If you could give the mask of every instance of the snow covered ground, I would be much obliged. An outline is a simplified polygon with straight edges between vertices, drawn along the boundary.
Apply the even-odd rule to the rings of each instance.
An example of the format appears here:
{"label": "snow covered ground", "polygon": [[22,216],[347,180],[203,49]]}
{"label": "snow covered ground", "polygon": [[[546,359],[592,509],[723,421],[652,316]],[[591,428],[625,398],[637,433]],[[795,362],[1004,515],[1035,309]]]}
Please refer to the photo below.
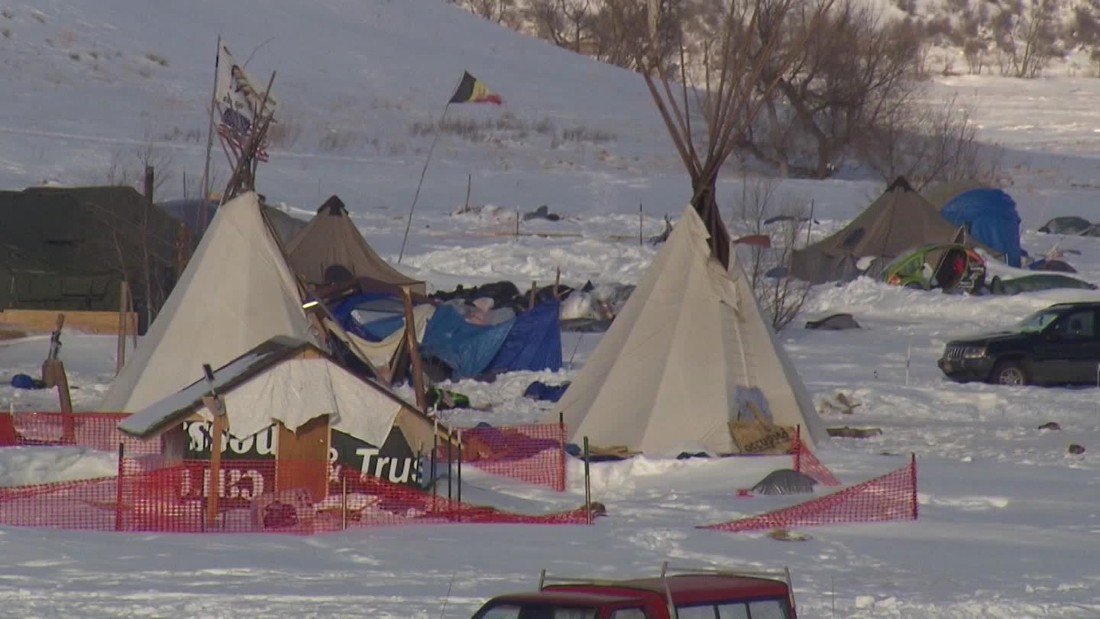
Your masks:
{"label": "snow covered ground", "polygon": [[[1010,388],[946,382],[934,363],[949,336],[1001,327],[1055,301],[1100,298],[1100,293],[1074,290],[1002,298],[949,296],[858,282],[816,288],[801,319],[779,335],[819,403],[842,393],[862,404],[851,414],[825,413],[827,424],[882,427],[881,437],[833,439],[817,455],[847,485],[902,467],[913,452],[918,458],[920,519],[915,522],[814,527],[807,542],[786,542],[751,533],[730,534],[693,528],[787,505],[791,499],[735,496],[787,459],[658,460],[646,457],[593,467],[593,493],[610,514],[592,526],[456,525],[374,529],[311,537],[134,535],[0,528],[0,616],[27,617],[217,617],[260,616],[413,618],[466,617],[489,595],[536,587],[539,569],[565,575],[631,576],[654,573],[662,560],[791,568],[802,618],[1097,617],[1100,605],[1100,389]],[[0,72],[9,96],[0,110],[0,186],[14,189],[48,180],[69,184],[104,182],[149,147],[170,155],[172,178],[157,191],[167,198],[195,192],[205,139],[203,110],[218,31],[257,76],[274,70],[285,122],[300,127],[298,140],[275,146],[259,177],[261,192],[302,217],[334,192],[346,201],[371,244],[395,261],[412,195],[432,137],[413,132],[412,125],[437,120],[462,70],[468,70],[504,96],[505,106],[454,106],[447,115],[486,126],[480,138],[441,135],[428,172],[401,267],[440,288],[497,280],[550,282],[559,267],[566,284],[637,281],[654,252],[637,241],[640,203],[645,237],[660,232],[660,217],[683,209],[687,183],[639,78],[484,23],[438,0],[209,1],[164,5],[135,0],[44,0],[0,9]],[[1036,255],[1059,245],[1084,278],[1100,284],[1100,239],[1056,237],[1035,232],[1051,216],[1073,214],[1099,221],[1098,79],[1056,77],[1030,81],[954,76],[935,80],[930,97],[955,93],[972,108],[982,139],[1005,147],[1002,174],[1023,218],[1025,248]],[[546,408],[519,396],[529,380],[566,381],[597,345],[597,334],[564,338],[565,372],[510,375],[492,384],[457,383],[482,410],[448,413],[455,424],[538,420]],[[99,475],[114,469],[113,454],[20,448],[0,450],[0,485]],[[93,409],[114,372],[114,339],[66,333],[62,352],[78,408]],[[782,182],[781,192],[813,205],[824,227],[836,227],[868,205],[884,186],[866,178]],[[583,501],[579,463],[572,462],[564,495],[472,473],[463,494],[534,511],[575,507]],[[44,336],[0,343],[0,378],[37,371],[49,345]],[[0,387],[0,403],[18,410],[55,409],[53,394]],[[864,329],[844,332],[805,331],[801,322],[837,312],[852,312]],[[546,203],[562,222],[521,222],[521,232],[550,232],[550,237],[515,235],[515,216]],[[721,182],[722,205],[740,190],[739,175],[733,172]],[[566,128],[614,137],[569,141]],[[464,204],[468,180],[476,214],[451,215]],[[1085,446],[1083,455],[1067,454],[1070,443]],[[1037,430],[1051,420],[1061,431]]]}

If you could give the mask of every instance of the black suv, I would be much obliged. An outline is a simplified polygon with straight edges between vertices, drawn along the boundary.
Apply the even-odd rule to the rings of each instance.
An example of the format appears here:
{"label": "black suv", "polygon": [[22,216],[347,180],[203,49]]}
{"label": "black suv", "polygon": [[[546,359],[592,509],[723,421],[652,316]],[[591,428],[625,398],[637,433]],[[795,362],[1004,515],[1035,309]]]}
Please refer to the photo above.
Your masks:
{"label": "black suv", "polygon": [[962,382],[983,381],[1008,385],[1039,384],[1097,384],[1100,379],[1100,302],[1056,304],[1033,314],[1018,324],[1015,330],[949,341],[937,364],[950,379]]}

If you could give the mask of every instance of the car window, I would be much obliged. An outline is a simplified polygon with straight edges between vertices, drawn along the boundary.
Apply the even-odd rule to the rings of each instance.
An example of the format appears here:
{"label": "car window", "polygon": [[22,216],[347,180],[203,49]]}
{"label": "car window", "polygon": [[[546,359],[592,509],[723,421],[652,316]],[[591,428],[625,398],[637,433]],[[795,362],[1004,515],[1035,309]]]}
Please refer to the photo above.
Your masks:
{"label": "car window", "polygon": [[611,619],[648,619],[645,611],[640,608],[636,608],[632,609],[623,609],[614,611],[611,616]]}
{"label": "car window", "polygon": [[1026,333],[1037,333],[1041,332],[1045,329],[1059,317],[1060,313],[1057,311],[1044,310],[1035,313],[1029,316],[1019,323],[1018,327],[1021,332]]}
{"label": "car window", "polygon": [[1091,310],[1081,310],[1066,314],[1058,325],[1059,332],[1068,338],[1073,339],[1078,339],[1091,338],[1095,336],[1095,329],[1094,312]]}

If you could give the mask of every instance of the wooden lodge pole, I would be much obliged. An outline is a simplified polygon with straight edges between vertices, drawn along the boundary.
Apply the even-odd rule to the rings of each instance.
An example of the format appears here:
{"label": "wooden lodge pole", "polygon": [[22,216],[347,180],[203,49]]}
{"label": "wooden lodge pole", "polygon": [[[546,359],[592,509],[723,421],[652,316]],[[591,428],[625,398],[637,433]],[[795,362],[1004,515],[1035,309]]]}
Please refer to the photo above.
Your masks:
{"label": "wooden lodge pole", "polygon": [[532,309],[535,305],[536,301],[537,287],[537,281],[532,281],[532,285],[529,294],[529,298],[528,309]]}
{"label": "wooden lodge pole", "polygon": [[423,374],[422,361],[419,351],[410,289],[408,285],[401,285],[404,310],[406,339],[408,353],[412,364],[413,384],[417,407],[422,411],[427,411],[428,407]]}
{"label": "wooden lodge pole", "polygon": [[118,326],[116,354],[116,376],[118,375],[125,364],[126,346],[126,337],[128,329],[129,320],[128,303],[128,285],[127,280],[123,279],[120,285],[119,315]]}
{"label": "wooden lodge pole", "polygon": [[209,364],[204,364],[203,369],[209,388],[209,394],[202,397],[203,403],[213,416],[211,443],[210,472],[207,494],[207,510],[206,519],[207,525],[212,526],[216,523],[218,513],[220,493],[222,442],[223,435],[228,429],[227,425],[226,411],[223,398],[215,389],[213,372]]}

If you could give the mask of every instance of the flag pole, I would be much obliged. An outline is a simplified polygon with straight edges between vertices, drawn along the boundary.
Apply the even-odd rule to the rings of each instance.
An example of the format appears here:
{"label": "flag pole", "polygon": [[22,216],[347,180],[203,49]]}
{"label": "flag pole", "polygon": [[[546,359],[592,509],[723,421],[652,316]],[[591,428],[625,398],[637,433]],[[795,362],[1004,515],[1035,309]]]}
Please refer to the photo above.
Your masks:
{"label": "flag pole", "polygon": [[438,125],[429,148],[426,159],[423,166],[410,208],[397,263],[401,263],[411,225],[413,214],[425,177],[427,169],[441,130],[447,112],[451,104],[449,101],[445,106]]}
{"label": "flag pole", "polygon": [[207,203],[209,196],[210,174],[210,164],[213,141],[214,117],[214,111],[216,107],[218,74],[220,57],[221,38],[219,33],[217,40],[215,63],[214,82],[209,103],[209,109],[208,132],[205,156],[204,169],[201,184],[202,191],[199,212],[199,224],[196,231],[196,236],[201,236],[206,227],[208,218]]}

